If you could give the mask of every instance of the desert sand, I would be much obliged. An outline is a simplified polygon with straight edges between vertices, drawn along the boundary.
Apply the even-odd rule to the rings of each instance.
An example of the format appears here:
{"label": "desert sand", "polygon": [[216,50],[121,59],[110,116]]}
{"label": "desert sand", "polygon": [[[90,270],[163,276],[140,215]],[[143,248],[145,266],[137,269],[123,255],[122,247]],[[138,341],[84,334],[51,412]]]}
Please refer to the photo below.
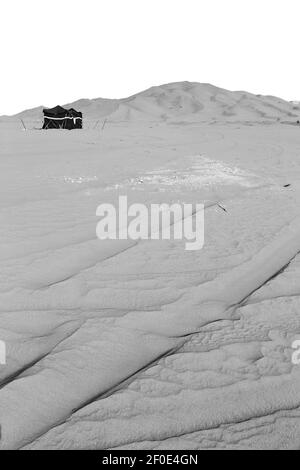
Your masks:
{"label": "desert sand", "polygon": [[[277,98],[223,90],[212,85],[183,82],[156,87],[123,100],[79,100],[71,105],[84,114],[84,130],[39,130],[42,123],[41,107],[0,119],[0,338],[7,346],[6,365],[0,365],[0,421],[2,430],[1,449],[300,449],[300,366],[292,363],[292,342],[300,336],[300,127],[295,124],[300,115],[300,105]],[[100,203],[116,201],[120,194],[126,194],[131,202],[192,202],[205,204],[205,242],[202,250],[185,251],[183,240],[97,240],[96,235],[96,208]]]}

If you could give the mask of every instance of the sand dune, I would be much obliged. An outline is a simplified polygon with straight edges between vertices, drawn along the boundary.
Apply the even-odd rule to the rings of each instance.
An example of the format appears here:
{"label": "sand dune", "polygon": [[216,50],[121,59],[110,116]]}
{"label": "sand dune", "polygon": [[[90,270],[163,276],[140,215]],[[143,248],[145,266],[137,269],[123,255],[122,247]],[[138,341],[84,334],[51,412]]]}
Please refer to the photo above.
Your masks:
{"label": "sand dune", "polygon": [[[295,102],[288,102],[276,97],[257,95],[241,91],[230,91],[207,84],[188,82],[177,82],[154,87],[124,99],[82,99],[64,105],[68,107],[73,107],[82,111],[85,118],[95,120],[107,117],[113,121],[171,121],[175,120],[192,121],[248,121],[292,119],[294,120],[300,116],[300,105]],[[26,119],[41,119],[43,106],[24,111],[12,117]]]}
{"label": "sand dune", "polygon": [[[0,338],[7,346],[6,365],[0,365],[0,410],[1,432],[0,449],[73,449],[148,448],[152,449],[259,448],[300,448],[300,367],[292,362],[292,341],[300,335],[300,263],[299,259],[300,133],[298,127],[285,125],[282,121],[295,121],[299,106],[273,97],[260,97],[242,92],[231,92],[207,85],[184,82],[155,87],[123,100],[80,100],[69,105],[82,110],[89,121],[108,117],[109,123],[102,132],[92,128],[75,131],[23,131],[0,124]],[[96,235],[96,207],[103,202],[115,202],[120,194],[126,194],[131,202],[192,202],[205,204],[205,240],[203,249],[192,252],[184,250],[185,240],[97,240]],[[41,107],[10,118],[14,124],[21,116],[27,122],[40,119]]]}

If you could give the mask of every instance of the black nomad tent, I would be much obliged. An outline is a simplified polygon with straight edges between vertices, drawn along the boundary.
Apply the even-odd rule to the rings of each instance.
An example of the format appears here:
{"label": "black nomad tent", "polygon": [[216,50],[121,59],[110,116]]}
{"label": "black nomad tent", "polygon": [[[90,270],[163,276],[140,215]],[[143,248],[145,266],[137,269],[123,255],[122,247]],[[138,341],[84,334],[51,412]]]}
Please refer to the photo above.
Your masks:
{"label": "black nomad tent", "polygon": [[73,108],[69,109],[66,109],[60,106],[55,106],[57,107],[47,109],[43,109],[44,119],[43,129],[71,129],[82,128],[82,113],[77,111]]}

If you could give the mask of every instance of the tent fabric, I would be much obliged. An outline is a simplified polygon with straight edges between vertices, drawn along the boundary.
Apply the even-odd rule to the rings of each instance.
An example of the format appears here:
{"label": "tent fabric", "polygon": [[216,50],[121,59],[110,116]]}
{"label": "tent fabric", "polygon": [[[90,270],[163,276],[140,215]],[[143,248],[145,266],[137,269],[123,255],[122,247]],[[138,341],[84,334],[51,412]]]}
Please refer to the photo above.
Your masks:
{"label": "tent fabric", "polygon": [[69,129],[69,130],[78,128],[82,128],[82,113],[77,111],[72,108],[70,109],[66,109],[58,105],[53,108],[47,108],[43,109],[44,119],[43,129],[47,129],[51,128],[58,129]]}
{"label": "tent fabric", "polygon": [[73,108],[71,108],[68,110],[71,115],[77,117],[81,117],[82,119],[82,113],[77,111]]}
{"label": "tent fabric", "polygon": [[68,110],[58,105],[53,108],[49,108],[43,109],[43,110],[44,115],[51,116],[55,116],[53,117],[60,115],[64,116],[67,112]]}

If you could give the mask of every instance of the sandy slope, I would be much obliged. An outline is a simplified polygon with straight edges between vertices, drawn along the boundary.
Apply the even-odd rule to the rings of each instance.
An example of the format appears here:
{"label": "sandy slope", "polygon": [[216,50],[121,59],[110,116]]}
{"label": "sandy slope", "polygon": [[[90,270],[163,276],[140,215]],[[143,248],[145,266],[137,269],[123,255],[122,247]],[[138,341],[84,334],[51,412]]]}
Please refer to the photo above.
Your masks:
{"label": "sandy slope", "polygon": [[[0,338],[8,342],[8,365],[0,367],[0,419],[2,427],[1,448],[275,448],[299,448],[300,368],[291,364],[292,340],[300,335],[299,282],[300,221],[299,217],[300,135],[297,127],[280,124],[191,124],[130,122],[110,124],[103,131],[59,132],[21,131],[0,127],[0,255],[2,267],[0,277]],[[127,194],[131,201],[205,201],[205,246],[199,252],[186,252],[182,241],[100,242],[95,238],[96,208],[100,202],[116,201],[118,194]],[[145,102],[156,101],[151,110],[158,117],[157,102],[165,110],[177,84],[165,87],[163,97],[160,90],[153,89],[132,99],[135,109],[149,110]],[[200,85],[187,84],[182,90],[187,110],[191,94],[196,93]],[[219,96],[217,89],[206,87],[206,103],[217,103],[210,96]],[[240,102],[233,107],[248,120],[248,105]],[[267,98],[259,102],[261,108],[276,99]],[[226,213],[215,204],[219,201],[226,207]],[[121,104],[114,113],[123,113]]]}
{"label": "sandy slope", "polygon": [[[106,118],[113,122],[128,121],[170,121],[181,122],[200,121],[204,122],[211,121],[262,121],[291,120],[296,121],[300,114],[300,107],[298,102],[287,102],[277,97],[257,95],[242,91],[230,91],[207,84],[188,82],[178,82],[154,87],[127,98],[121,99],[83,99],[64,105],[68,107],[73,107],[82,111],[86,127],[92,127],[97,124],[97,121]],[[2,122],[22,118],[29,128],[42,121],[42,112],[43,106],[29,110],[24,111],[10,118],[2,117]]]}

